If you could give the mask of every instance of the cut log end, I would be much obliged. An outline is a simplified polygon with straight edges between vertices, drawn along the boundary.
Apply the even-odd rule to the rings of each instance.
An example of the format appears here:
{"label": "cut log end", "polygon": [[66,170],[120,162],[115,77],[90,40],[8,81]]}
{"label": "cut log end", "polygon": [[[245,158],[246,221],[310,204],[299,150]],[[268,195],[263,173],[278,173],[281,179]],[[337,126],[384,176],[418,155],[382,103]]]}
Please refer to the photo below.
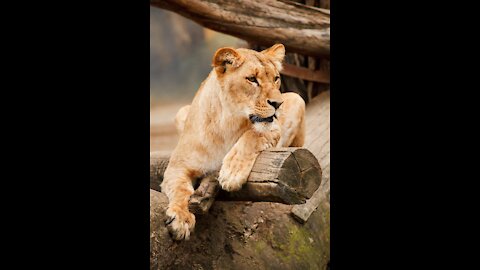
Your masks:
{"label": "cut log end", "polygon": [[303,148],[274,148],[262,152],[257,158],[247,182],[241,190],[234,192],[229,192],[221,191],[218,200],[239,200],[262,201],[278,202],[288,204],[301,204],[311,197],[320,184],[321,180],[321,169],[318,162],[311,152]]}

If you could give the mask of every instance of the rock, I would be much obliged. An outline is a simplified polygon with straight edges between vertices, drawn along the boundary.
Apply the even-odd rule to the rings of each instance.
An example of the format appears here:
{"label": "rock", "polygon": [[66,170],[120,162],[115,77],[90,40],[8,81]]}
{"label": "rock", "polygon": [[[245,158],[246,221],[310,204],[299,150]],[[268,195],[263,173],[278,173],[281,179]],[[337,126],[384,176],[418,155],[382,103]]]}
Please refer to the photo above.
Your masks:
{"label": "rock", "polygon": [[279,203],[255,202],[250,205],[233,201],[216,201],[206,215],[198,216],[195,230],[188,241],[176,242],[172,241],[164,224],[164,213],[167,202],[166,195],[151,189],[150,193],[151,221],[150,230],[151,234],[150,245],[150,255],[151,269],[325,269],[329,256],[329,249],[324,248],[330,240],[325,235],[321,220],[324,216],[318,211],[314,212],[307,223],[302,225],[293,219],[290,214],[292,206]]}

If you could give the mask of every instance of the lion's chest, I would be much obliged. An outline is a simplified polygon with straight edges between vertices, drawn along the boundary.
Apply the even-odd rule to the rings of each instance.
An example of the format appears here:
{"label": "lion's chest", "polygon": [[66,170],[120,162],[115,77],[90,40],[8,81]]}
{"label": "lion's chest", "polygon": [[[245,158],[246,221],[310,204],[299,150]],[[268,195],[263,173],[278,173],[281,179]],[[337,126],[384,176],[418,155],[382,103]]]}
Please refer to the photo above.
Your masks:
{"label": "lion's chest", "polygon": [[235,129],[225,130],[222,132],[217,131],[211,132],[211,134],[203,139],[203,144],[205,145],[205,149],[208,153],[208,158],[204,159],[202,163],[202,167],[206,169],[211,171],[215,170],[219,170],[222,164],[223,159],[245,131],[244,129],[239,128]]}

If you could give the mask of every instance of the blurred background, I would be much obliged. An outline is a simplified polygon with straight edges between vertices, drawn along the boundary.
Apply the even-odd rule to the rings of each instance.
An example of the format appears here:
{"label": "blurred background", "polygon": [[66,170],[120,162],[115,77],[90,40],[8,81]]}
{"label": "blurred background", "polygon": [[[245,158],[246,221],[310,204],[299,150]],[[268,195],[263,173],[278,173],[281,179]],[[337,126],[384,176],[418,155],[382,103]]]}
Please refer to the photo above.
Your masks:
{"label": "blurred background", "polygon": [[150,151],[172,151],[176,144],[178,139],[174,125],[174,117],[179,108],[191,102],[200,84],[208,75],[211,70],[211,60],[215,51],[221,47],[230,46],[237,47],[243,45],[242,40],[203,27],[198,24],[175,13],[150,6],[150,127]]}
{"label": "blurred background", "polygon": [[[250,1],[224,3],[220,6],[207,1],[203,5],[185,6],[184,2],[172,1],[153,1],[150,8],[150,151],[160,151],[171,152],[179,140],[174,125],[174,119],[177,111],[186,104],[190,104],[201,83],[208,75],[212,68],[211,63],[215,50],[225,46],[248,48],[260,51],[280,42],[288,45],[281,73],[281,92],[296,92],[308,103],[316,96],[329,89],[329,1],[320,0],[274,1],[269,3]],[[269,29],[274,29],[282,34],[279,41],[278,34],[269,37]],[[240,39],[211,29],[215,29],[244,38]],[[180,14],[195,18],[200,24],[179,15]],[[231,10],[244,15],[239,17],[231,16]],[[292,35],[289,29],[297,29],[296,35]],[[221,15],[212,19],[207,14]],[[240,30],[235,28],[231,24],[240,25]],[[208,8],[200,12],[199,7]],[[248,33],[254,33],[249,38]]]}

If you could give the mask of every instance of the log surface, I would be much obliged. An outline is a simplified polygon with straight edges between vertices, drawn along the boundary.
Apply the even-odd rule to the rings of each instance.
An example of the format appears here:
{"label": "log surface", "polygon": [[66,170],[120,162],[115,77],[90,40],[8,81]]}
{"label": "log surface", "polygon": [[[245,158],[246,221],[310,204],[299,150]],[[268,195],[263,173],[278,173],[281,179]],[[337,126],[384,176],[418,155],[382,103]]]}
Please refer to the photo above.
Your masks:
{"label": "log surface", "polygon": [[247,181],[240,191],[230,192],[221,191],[218,200],[243,200],[256,201],[279,202],[287,204],[300,204],[305,203],[307,199],[311,197],[320,184],[321,180],[321,171],[319,163],[311,152],[303,148],[274,148],[262,152],[257,158]]}
{"label": "log surface", "polygon": [[330,10],[305,5],[291,1],[278,1],[268,0],[264,1],[248,0],[233,1],[223,0],[150,0],[150,5],[173,11],[196,22],[205,27],[265,46],[270,46],[276,43],[283,43],[288,51],[313,56],[320,56],[329,57],[330,51]]}
{"label": "log surface", "polygon": [[[217,200],[239,200],[256,201],[279,202],[287,204],[300,204],[305,203],[307,199],[311,197],[320,184],[322,175],[319,163],[315,157],[309,150],[302,148],[274,148],[262,152],[257,158],[247,181],[244,185],[241,190],[234,192],[228,192],[220,191]],[[150,168],[150,188],[161,192],[160,185],[163,179],[163,174],[168,164],[169,157],[155,152],[151,153]],[[191,203],[194,202],[198,204],[212,197],[212,194],[216,195],[217,190],[214,187],[215,182],[210,175],[207,179],[203,179],[195,197],[191,199]],[[195,209],[199,209],[196,205],[191,207]],[[200,207],[203,213],[204,206]]]}

